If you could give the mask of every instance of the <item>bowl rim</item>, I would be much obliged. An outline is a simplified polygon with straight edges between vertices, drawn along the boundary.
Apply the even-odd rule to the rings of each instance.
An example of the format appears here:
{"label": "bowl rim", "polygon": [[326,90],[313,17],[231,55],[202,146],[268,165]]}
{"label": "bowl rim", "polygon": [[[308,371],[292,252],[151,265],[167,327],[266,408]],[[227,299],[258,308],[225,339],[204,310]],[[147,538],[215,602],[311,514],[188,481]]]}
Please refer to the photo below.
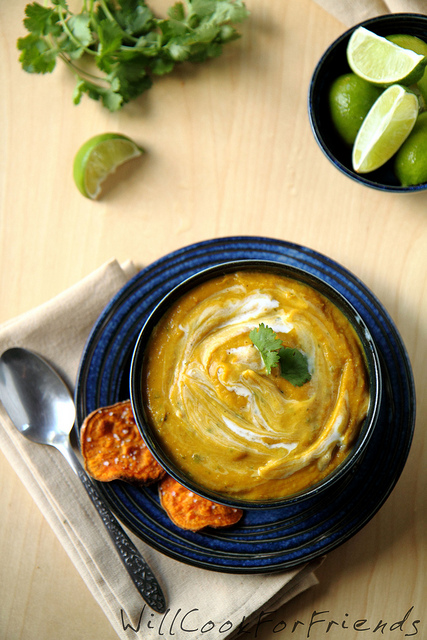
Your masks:
{"label": "bowl rim", "polygon": [[[372,335],[360,314],[341,292],[326,281],[306,270],[288,263],[274,260],[246,259],[238,259],[219,263],[197,271],[176,285],[157,302],[144,322],[136,340],[132,355],[129,377],[130,400],[137,428],[151,453],[168,474],[194,493],[218,503],[235,508],[249,509],[266,508],[279,508],[313,498],[348,477],[351,472],[355,472],[366,451],[380,413],[382,397],[382,379],[380,358]],[[364,352],[369,379],[370,397],[368,412],[353,448],[342,462],[329,474],[318,482],[297,493],[270,500],[249,500],[241,499],[210,490],[198,484],[170,461],[157,441],[147,419],[141,391],[141,376],[145,350],[152,331],[169,307],[183,295],[200,284],[216,277],[243,270],[275,272],[285,277],[293,278],[310,286],[326,297],[340,309],[349,321],[359,338]]]}
{"label": "bowl rim", "polygon": [[314,99],[317,84],[319,77],[323,70],[323,66],[328,57],[340,44],[349,39],[351,35],[357,28],[373,26],[384,23],[397,23],[402,19],[414,21],[414,23],[425,23],[427,34],[427,15],[423,14],[404,12],[399,13],[385,14],[364,20],[350,27],[331,43],[324,52],[317,63],[310,80],[307,103],[310,126],[315,139],[318,145],[324,154],[336,168],[353,181],[377,190],[385,192],[405,194],[424,192],[427,188],[427,181],[416,185],[402,186],[404,185],[391,185],[373,180],[368,177],[364,174],[358,174],[346,165],[341,162],[332,152],[324,140],[315,116]]}

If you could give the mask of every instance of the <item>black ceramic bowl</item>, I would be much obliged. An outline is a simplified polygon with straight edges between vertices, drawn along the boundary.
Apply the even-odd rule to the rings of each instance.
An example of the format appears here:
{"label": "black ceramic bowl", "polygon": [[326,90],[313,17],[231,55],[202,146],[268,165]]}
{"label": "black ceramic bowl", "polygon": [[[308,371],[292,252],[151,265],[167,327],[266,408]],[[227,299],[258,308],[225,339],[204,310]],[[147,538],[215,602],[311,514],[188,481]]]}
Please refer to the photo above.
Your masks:
{"label": "black ceramic bowl", "polygon": [[[324,491],[337,483],[344,484],[357,469],[358,464],[363,458],[376,425],[380,409],[382,389],[381,370],[376,347],[372,337],[361,317],[351,304],[335,289],[326,282],[301,269],[278,262],[266,260],[237,260],[220,264],[203,270],[188,278],[169,292],[152,311],[141,330],[134,349],[131,365],[130,378],[130,392],[133,412],[137,425],[144,440],[154,456],[166,471],[180,483],[196,493],[211,500],[237,508],[280,507],[307,499]],[[358,335],[365,354],[370,388],[370,402],[368,414],[362,426],[357,441],[345,460],[323,480],[299,493],[270,501],[255,501],[236,499],[210,491],[198,485],[181,470],[168,458],[147,418],[142,391],[142,374],[145,349],[154,328],[167,310],[173,304],[183,295],[202,283],[219,276],[243,270],[271,272],[303,282],[319,292],[329,299],[344,313]]]}
{"label": "black ceramic bowl", "polygon": [[406,187],[401,186],[393,171],[393,158],[377,170],[367,174],[358,174],[352,169],[351,154],[351,148],[342,141],[335,129],[330,116],[328,97],[330,87],[333,81],[340,75],[351,72],[346,56],[346,50],[349,39],[355,29],[362,26],[381,36],[385,36],[393,34],[406,34],[415,36],[427,42],[427,15],[401,13],[399,14],[390,14],[364,21],[345,32],[328,48],[321,58],[316,67],[310,83],[308,101],[308,109],[310,122],[315,138],[323,152],[336,168],[355,181],[366,186],[387,192],[412,193],[427,190],[427,183]]}

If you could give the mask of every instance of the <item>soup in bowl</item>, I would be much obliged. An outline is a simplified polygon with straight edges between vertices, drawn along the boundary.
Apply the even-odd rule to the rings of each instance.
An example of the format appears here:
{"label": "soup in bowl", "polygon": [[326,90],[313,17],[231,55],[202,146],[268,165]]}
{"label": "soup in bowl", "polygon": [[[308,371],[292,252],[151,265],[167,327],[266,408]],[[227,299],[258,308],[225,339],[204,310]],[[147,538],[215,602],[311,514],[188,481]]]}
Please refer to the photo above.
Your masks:
{"label": "soup in bowl", "polygon": [[376,349],[368,330],[358,313],[340,293],[310,273],[277,262],[242,260],[211,267],[189,278],[175,288],[156,306],[143,327],[136,344],[131,365],[131,399],[136,422],[148,447],[166,471],[182,484],[209,499],[238,507],[277,506],[310,496],[345,478],[365,453],[378,414],[381,391],[380,369]]}

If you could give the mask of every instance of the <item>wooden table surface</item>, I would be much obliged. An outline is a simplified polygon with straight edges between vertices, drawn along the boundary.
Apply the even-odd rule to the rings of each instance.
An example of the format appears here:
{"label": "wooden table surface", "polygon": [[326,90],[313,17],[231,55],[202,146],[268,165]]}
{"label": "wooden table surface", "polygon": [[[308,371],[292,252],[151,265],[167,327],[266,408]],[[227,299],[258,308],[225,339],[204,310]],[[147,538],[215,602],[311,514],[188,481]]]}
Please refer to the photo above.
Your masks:
{"label": "wooden table surface", "polygon": [[[284,606],[269,624],[242,637],[345,640],[412,636],[427,638],[426,482],[427,478],[427,323],[426,259],[427,253],[427,193],[405,196],[381,193],[358,185],[336,171],[315,144],[307,116],[307,93],[311,74],[322,52],[346,28],[311,0],[246,0],[252,16],[242,29],[243,38],[228,47],[222,57],[196,68],[184,68],[159,82],[141,98],[114,115],[86,97],[79,106],[72,105],[73,78],[61,63],[50,76],[26,75],[17,61],[16,39],[23,35],[24,0],[0,1],[1,120],[0,321],[7,320],[51,298],[114,256],[121,261],[131,258],[140,268],[171,251],[204,239],[234,235],[262,235],[295,242],[324,253],[356,274],[383,302],[401,334],[411,359],[417,390],[417,427],[408,462],[390,498],[362,531],[331,553],[317,573],[320,583]],[[0,637],[5,640],[113,639],[117,636],[6,459],[1,453],[0,482]],[[72,180],[72,161],[77,148],[91,135],[112,130],[127,134],[147,149],[144,157],[120,169],[106,187],[102,199],[94,202],[81,197]],[[326,634],[326,622],[307,630],[314,611],[318,618],[336,621]],[[162,9],[170,4],[163,1],[151,3]],[[409,612],[404,624],[392,626]]]}

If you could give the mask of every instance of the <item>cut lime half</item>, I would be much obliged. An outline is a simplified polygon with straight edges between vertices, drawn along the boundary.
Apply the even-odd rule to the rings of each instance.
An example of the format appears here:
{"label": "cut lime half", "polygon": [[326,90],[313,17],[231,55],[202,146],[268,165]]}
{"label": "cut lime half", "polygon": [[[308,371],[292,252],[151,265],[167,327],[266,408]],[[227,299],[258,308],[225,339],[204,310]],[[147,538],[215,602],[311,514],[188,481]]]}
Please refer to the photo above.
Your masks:
{"label": "cut lime half", "polygon": [[144,150],[129,138],[121,134],[113,133],[103,133],[95,136],[86,141],[79,149],[74,157],[73,172],[74,180],[81,193],[86,197],[94,199],[99,195],[102,183],[117,167],[131,159],[140,156]]}
{"label": "cut lime half", "polygon": [[347,60],[352,71],[365,80],[383,86],[388,86],[398,83],[408,86],[416,82],[422,77],[427,62],[427,58],[423,55],[397,45],[386,38],[379,36],[363,27],[359,27],[351,35],[347,48]]}
{"label": "cut lime half", "polygon": [[419,105],[417,97],[400,85],[393,85],[382,93],[371,108],[360,128],[353,146],[352,161],[354,170],[359,173],[365,173],[373,171],[387,162],[398,150],[410,133],[418,117]]}

